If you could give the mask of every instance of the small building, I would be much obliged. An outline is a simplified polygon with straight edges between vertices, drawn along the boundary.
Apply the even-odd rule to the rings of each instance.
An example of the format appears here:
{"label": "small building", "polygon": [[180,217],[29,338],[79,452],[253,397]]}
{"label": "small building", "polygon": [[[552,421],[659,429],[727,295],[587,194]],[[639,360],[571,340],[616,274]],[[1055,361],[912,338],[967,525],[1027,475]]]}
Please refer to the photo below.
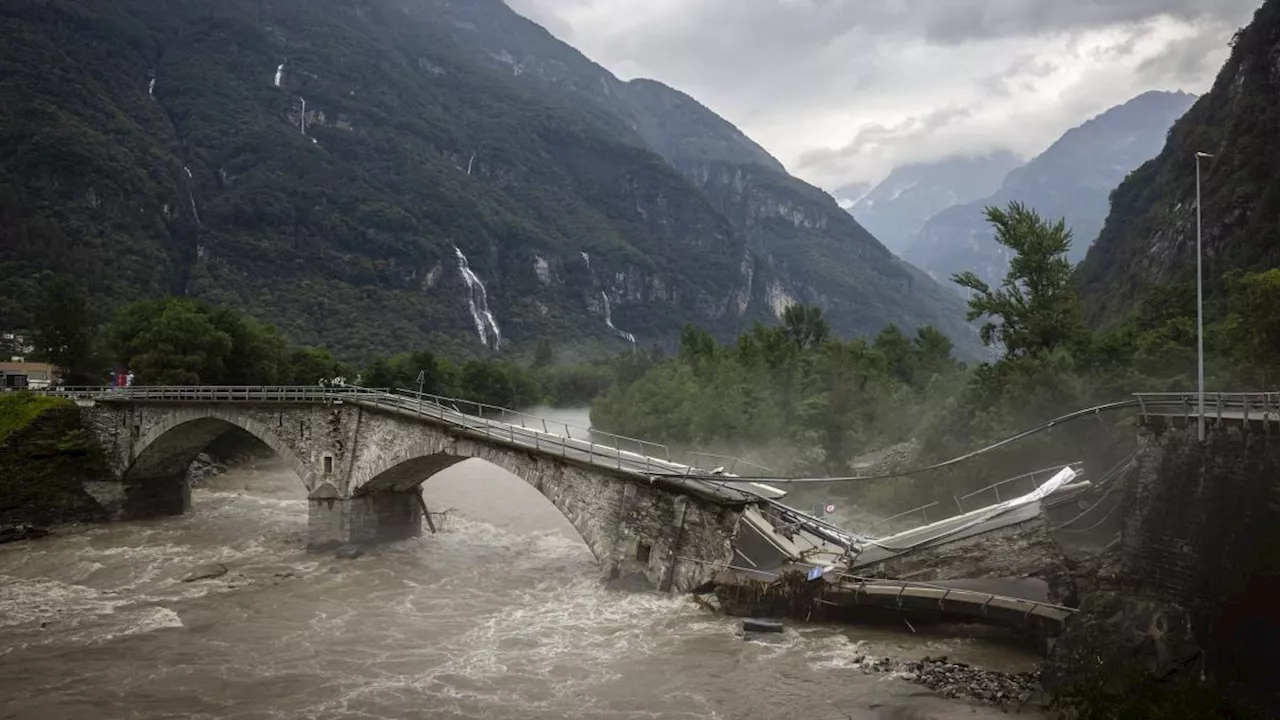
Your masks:
{"label": "small building", "polygon": [[3,385],[5,389],[20,389],[24,388],[37,389],[47,388],[56,383],[58,378],[56,366],[46,363],[25,362],[20,357],[8,362],[0,362],[0,377],[3,377]]}

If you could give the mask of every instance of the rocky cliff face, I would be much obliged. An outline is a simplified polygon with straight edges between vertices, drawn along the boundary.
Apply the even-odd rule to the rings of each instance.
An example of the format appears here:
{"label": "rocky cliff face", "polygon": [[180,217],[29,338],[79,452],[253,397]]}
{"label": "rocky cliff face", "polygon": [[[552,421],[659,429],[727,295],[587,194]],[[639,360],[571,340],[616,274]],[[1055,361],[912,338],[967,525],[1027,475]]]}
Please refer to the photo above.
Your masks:
{"label": "rocky cliff face", "polygon": [[0,324],[23,326],[37,310],[41,272],[67,273],[82,279],[101,308],[163,293],[189,294],[242,307],[301,342],[324,344],[353,359],[430,344],[452,355],[518,349],[545,337],[577,345],[645,343],[673,337],[684,323],[704,325],[724,338],[775,313],[790,299],[823,303],[839,333],[871,332],[891,321],[910,327],[932,323],[961,340],[969,337],[958,303],[896,261],[822,193],[796,180],[747,136],[688,97],[654,82],[620,81],[497,0],[334,0],[158,5],[151,0],[62,4],[15,0],[0,7],[0,141],[23,152],[0,156],[0,275],[19,279],[0,288]]}
{"label": "rocky cliff face", "polygon": [[915,243],[924,224],[941,211],[987,197],[996,192],[1007,174],[1022,163],[1018,157],[1006,150],[985,155],[950,159],[942,162],[917,164],[897,168],[884,180],[852,206],[850,211],[861,224],[892,251],[900,255]]}
{"label": "rocky cliff face", "polygon": [[1236,36],[1231,56],[1219,74],[1211,91],[1173,126],[1160,154],[1133,173],[1113,194],[1111,211],[1098,238],[1078,272],[1089,320],[1100,325],[1121,319],[1133,308],[1135,299],[1146,285],[1194,279],[1196,220],[1195,193],[1196,152],[1215,155],[1202,161],[1204,277],[1211,300],[1221,290],[1223,274],[1235,269],[1266,269],[1280,264],[1280,245],[1275,241],[1280,214],[1280,49],[1280,1],[1268,0],[1257,12],[1252,23]]}
{"label": "rocky cliff face", "polygon": [[946,209],[926,222],[916,243],[904,253],[904,259],[926,270],[935,279],[946,281],[955,273],[971,270],[993,285],[1003,280],[1009,258],[995,241],[982,213],[986,206],[1005,206],[1012,201],[1022,202],[1049,219],[1065,218],[1075,237],[1069,259],[1079,263],[1098,234],[1107,212],[1109,194],[1129,173],[1158,152],[1170,126],[1196,99],[1185,93],[1148,92],[1069,131],[1042,154],[1008,174],[995,195]]}

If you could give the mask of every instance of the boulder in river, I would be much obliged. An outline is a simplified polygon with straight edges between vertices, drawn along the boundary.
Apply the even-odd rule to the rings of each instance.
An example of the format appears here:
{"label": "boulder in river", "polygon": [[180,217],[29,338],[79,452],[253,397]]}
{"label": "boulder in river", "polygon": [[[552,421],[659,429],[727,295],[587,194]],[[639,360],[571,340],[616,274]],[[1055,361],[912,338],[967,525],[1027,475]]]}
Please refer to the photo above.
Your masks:
{"label": "boulder in river", "polygon": [[224,565],[220,563],[212,563],[195,567],[187,576],[181,580],[185,583],[217,578],[227,574],[228,568]]}
{"label": "boulder in river", "polygon": [[49,535],[49,531],[45,528],[29,524],[23,523],[22,524],[4,525],[0,525],[0,544],[36,539],[42,538]]}
{"label": "boulder in river", "polygon": [[364,550],[361,546],[353,544],[340,546],[336,551],[334,556],[338,559],[355,559],[360,557],[364,554]]}

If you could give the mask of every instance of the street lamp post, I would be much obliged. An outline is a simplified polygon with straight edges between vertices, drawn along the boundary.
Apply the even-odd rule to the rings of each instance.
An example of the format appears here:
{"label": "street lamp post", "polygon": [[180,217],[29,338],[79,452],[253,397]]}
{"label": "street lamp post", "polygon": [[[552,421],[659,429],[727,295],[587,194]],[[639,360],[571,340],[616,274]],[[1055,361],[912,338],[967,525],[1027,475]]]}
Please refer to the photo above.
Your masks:
{"label": "street lamp post", "polygon": [[1204,158],[1214,158],[1212,154],[1197,151],[1195,155],[1196,163],[1196,221],[1197,287],[1197,356],[1198,418],[1198,438],[1202,443],[1205,439],[1204,360],[1203,298],[1202,259],[1201,169],[1200,160]]}

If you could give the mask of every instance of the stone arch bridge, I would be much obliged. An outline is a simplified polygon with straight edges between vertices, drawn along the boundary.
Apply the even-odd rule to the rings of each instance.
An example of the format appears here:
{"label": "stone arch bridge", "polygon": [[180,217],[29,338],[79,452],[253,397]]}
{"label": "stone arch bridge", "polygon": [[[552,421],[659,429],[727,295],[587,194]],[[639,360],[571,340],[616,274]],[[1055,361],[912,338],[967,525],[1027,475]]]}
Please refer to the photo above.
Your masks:
{"label": "stone arch bridge", "polygon": [[703,583],[734,557],[733,543],[742,511],[762,499],[744,484],[729,483],[655,455],[668,453],[660,446],[588,431],[552,433],[544,422],[521,416],[516,424],[459,411],[455,401],[423,395],[352,388],[143,388],[63,391],[77,401],[86,424],[105,450],[110,477],[88,483],[86,488],[116,519],[137,519],[184,513],[191,502],[186,473],[192,462],[214,439],[236,426],[267,444],[294,469],[307,489],[309,506],[308,549],[320,551],[344,544],[397,540],[419,535],[424,508],[418,487],[437,472],[469,458],[480,458],[516,474],[544,495],[575,527],[610,579],[625,578],[664,590],[687,590]]}

